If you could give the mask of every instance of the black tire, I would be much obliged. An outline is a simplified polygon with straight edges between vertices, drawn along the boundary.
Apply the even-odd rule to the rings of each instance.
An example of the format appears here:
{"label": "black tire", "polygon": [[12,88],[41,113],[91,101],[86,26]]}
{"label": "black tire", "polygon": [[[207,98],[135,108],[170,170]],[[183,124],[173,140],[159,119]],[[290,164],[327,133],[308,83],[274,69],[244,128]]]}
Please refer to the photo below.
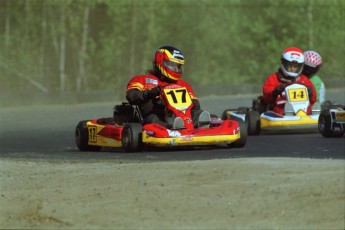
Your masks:
{"label": "black tire", "polygon": [[138,152],[142,151],[143,144],[142,141],[142,125],[138,123],[128,123],[126,124],[125,124],[123,129],[122,132],[122,144],[125,151],[126,152]]}
{"label": "black tire", "polygon": [[333,129],[332,131],[331,124],[331,115],[329,110],[323,110],[319,116],[318,123],[318,127],[319,131],[322,135],[323,136],[327,138],[332,137]]}
{"label": "black tire", "polygon": [[331,127],[330,114],[327,114],[325,113],[330,111],[328,110],[324,110],[319,116],[318,122],[318,126],[319,132],[323,135],[321,136],[327,137],[331,137],[331,133],[332,133]]}
{"label": "black tire", "polygon": [[247,126],[243,120],[241,119],[236,119],[240,126],[240,139],[233,143],[227,145],[230,147],[237,148],[239,148],[244,147],[246,143],[248,134],[247,131]]}
{"label": "black tire", "polygon": [[341,137],[345,134],[345,130],[344,129],[340,127],[340,130],[335,130],[334,127],[332,128],[331,114],[328,108],[327,110],[323,110],[320,115],[318,121],[318,127],[319,131],[322,135],[323,136],[327,138],[336,137],[334,138]]}
{"label": "black tire", "polygon": [[248,135],[258,135],[260,132],[260,115],[258,111],[250,110],[249,110],[246,115],[246,123],[248,127]]}
{"label": "black tire", "polygon": [[93,146],[88,144],[88,135],[87,120],[83,120],[85,121],[80,121],[76,127],[75,132],[75,141],[77,146],[80,151],[97,151],[101,150],[102,147],[100,146]]}

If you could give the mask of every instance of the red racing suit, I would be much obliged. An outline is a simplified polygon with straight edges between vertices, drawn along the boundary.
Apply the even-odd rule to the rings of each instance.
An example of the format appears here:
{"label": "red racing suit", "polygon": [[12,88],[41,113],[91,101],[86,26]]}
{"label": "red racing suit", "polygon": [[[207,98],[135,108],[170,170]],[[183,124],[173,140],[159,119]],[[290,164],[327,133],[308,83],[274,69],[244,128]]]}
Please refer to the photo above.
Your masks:
{"label": "red racing suit", "polygon": [[312,95],[311,97],[309,96],[310,105],[309,106],[307,112],[308,115],[312,114],[311,113],[312,106],[316,100],[316,92],[315,88],[313,84],[306,76],[302,74],[293,81],[293,80],[289,82],[287,81],[283,81],[281,75],[283,74],[278,71],[278,72],[271,74],[266,80],[263,86],[263,99],[266,104],[268,104],[273,111],[281,115],[284,115],[284,109],[285,103],[280,103],[278,102],[283,102],[286,100],[285,93],[284,91],[282,94],[275,97],[272,92],[276,89],[276,87],[282,84],[285,86],[295,83],[303,84],[304,85],[308,88],[310,87],[312,91]]}
{"label": "red racing suit", "polygon": [[[158,123],[162,125],[165,120],[165,107],[162,103],[161,96],[159,95],[152,99],[147,99],[144,95],[144,91],[153,89],[158,86],[163,87],[171,83],[164,82],[154,75],[152,74],[148,74],[146,75],[141,75],[133,77],[129,82],[127,86],[126,95],[127,100],[132,104],[138,105],[141,111],[144,118],[149,116],[153,114],[157,115],[160,121],[156,119],[149,121],[143,122],[146,123]],[[192,114],[193,116],[193,111],[199,110],[198,111],[195,116],[202,112],[200,109],[200,104],[197,97],[196,97],[192,88],[188,83],[182,80],[178,80],[175,84],[179,85],[183,87],[186,87],[188,91],[193,103]]]}

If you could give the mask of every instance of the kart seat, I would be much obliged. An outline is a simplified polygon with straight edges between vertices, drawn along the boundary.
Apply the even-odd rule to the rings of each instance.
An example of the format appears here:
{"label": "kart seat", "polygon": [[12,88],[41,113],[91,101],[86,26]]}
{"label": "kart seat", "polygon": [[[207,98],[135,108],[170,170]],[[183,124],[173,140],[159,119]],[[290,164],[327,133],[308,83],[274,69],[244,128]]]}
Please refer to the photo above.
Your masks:
{"label": "kart seat", "polygon": [[141,123],[142,122],[142,118],[141,113],[138,107],[139,106],[129,104],[128,102],[122,102],[122,104],[120,105],[116,105],[114,106],[113,119],[115,123],[121,125],[125,123],[133,123],[137,122]]}
{"label": "kart seat", "polygon": [[261,95],[256,98],[254,98],[252,102],[252,106],[253,110],[260,112],[258,113],[260,114],[265,112],[268,111],[268,105],[264,102],[263,97],[262,95]]}

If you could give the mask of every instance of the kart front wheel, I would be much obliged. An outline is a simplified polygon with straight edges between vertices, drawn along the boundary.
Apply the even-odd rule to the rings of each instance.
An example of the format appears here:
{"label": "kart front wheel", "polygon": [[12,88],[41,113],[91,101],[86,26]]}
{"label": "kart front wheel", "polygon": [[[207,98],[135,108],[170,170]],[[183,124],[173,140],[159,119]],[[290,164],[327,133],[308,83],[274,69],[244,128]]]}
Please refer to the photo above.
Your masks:
{"label": "kart front wheel", "polygon": [[143,144],[142,141],[142,125],[138,123],[128,123],[126,124],[125,124],[123,129],[122,132],[122,144],[125,151],[126,152],[138,152],[142,151]]}
{"label": "kart front wheel", "polygon": [[321,136],[327,137],[331,137],[332,135],[331,122],[331,118],[329,112],[330,111],[324,111],[320,114],[318,122],[318,126],[319,132],[323,135]]}
{"label": "kart front wheel", "polygon": [[88,144],[88,133],[87,122],[86,120],[84,121],[80,121],[76,127],[75,132],[75,141],[77,146],[80,151],[98,151],[102,148],[99,146],[93,146]]}
{"label": "kart front wheel", "polygon": [[318,123],[318,127],[319,131],[322,135],[323,136],[327,138],[334,137],[341,137],[344,135],[345,131],[342,127],[340,130],[335,130],[332,126],[331,114],[329,110],[325,110],[323,111],[322,111],[319,117]]}

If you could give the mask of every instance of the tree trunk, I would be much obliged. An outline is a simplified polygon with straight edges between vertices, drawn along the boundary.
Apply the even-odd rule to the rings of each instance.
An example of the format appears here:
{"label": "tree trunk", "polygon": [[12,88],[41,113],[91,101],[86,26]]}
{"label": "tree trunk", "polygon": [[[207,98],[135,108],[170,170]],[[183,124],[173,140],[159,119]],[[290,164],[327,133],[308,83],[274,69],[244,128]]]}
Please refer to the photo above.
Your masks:
{"label": "tree trunk", "polygon": [[5,30],[4,45],[4,54],[3,52],[4,57],[8,57],[8,51],[10,48],[10,22],[11,16],[10,11],[11,13],[10,4],[10,0],[7,0],[6,3],[6,11],[5,26]]}
{"label": "tree trunk", "polygon": [[63,3],[62,7],[60,21],[61,25],[60,50],[60,69],[59,67],[60,73],[60,92],[64,92],[66,90],[65,67],[65,39],[66,34],[65,19],[65,7]]}
{"label": "tree trunk", "polygon": [[79,55],[79,75],[77,79],[76,86],[77,93],[78,91],[79,93],[84,86],[86,88],[88,85],[88,83],[85,68],[85,61],[87,54],[87,50],[88,30],[89,11],[89,7],[86,7],[84,11],[83,26],[82,40],[81,45],[82,43],[81,49]]}
{"label": "tree trunk", "polygon": [[314,1],[309,1],[308,6],[308,46],[309,48],[307,49],[313,49],[313,4],[312,6],[313,2]]}
{"label": "tree trunk", "polygon": [[45,71],[45,51],[46,37],[47,31],[46,6],[45,1],[43,1],[42,4],[42,18],[41,25],[42,29],[41,38],[40,50],[39,61],[39,74],[40,79],[44,79]]}
{"label": "tree trunk", "polygon": [[[147,27],[148,34],[153,33],[155,27],[154,26],[156,18],[155,19],[154,9],[153,5],[149,4],[147,7],[147,13],[149,14],[148,18]],[[154,37],[151,38],[146,40],[144,44],[143,51],[144,49],[143,55],[150,54],[152,55],[147,57],[151,57],[155,50],[152,50],[152,44],[155,44],[156,42],[156,38]],[[144,60],[146,59],[141,59],[141,63],[142,69],[144,69],[148,70],[152,68],[152,65],[148,66],[147,65],[147,61]]]}
{"label": "tree trunk", "polygon": [[136,36],[137,18],[137,0],[133,0],[132,3],[132,14],[131,29],[131,33],[130,50],[129,71],[130,76],[132,76],[134,75],[135,67],[134,69],[135,62],[136,46],[135,41],[136,43]]}

